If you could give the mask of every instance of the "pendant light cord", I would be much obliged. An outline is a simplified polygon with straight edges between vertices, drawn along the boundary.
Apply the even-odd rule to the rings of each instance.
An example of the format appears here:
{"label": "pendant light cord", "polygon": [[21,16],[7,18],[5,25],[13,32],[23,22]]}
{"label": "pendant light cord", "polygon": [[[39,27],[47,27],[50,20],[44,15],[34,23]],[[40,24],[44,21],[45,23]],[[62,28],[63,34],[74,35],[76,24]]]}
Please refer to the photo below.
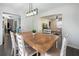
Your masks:
{"label": "pendant light cord", "polygon": [[33,6],[32,5],[34,4],[30,3],[29,4],[29,11],[33,10]]}

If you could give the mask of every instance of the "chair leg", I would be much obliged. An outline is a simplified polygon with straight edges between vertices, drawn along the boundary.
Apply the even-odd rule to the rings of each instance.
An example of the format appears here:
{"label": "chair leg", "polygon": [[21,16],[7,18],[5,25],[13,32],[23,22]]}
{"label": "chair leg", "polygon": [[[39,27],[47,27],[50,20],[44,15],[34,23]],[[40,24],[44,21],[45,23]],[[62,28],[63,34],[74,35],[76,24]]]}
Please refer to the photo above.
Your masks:
{"label": "chair leg", "polygon": [[13,53],[13,47],[11,51],[11,57]]}
{"label": "chair leg", "polygon": [[16,49],[14,52],[14,56],[16,56]]}

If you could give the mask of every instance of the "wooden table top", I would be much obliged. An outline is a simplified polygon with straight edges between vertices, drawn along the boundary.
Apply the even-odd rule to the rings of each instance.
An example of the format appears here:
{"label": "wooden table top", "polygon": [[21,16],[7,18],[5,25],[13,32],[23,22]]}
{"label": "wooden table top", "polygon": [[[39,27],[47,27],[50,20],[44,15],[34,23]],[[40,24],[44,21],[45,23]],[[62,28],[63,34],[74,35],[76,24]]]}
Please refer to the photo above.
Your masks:
{"label": "wooden table top", "polygon": [[38,33],[34,35],[34,38],[32,34],[33,33],[27,32],[29,33],[25,32],[27,33],[24,32],[20,34],[22,35],[25,42],[26,43],[34,49],[41,53],[45,53],[47,51],[54,45],[58,38],[58,36],[54,35],[41,34]]}

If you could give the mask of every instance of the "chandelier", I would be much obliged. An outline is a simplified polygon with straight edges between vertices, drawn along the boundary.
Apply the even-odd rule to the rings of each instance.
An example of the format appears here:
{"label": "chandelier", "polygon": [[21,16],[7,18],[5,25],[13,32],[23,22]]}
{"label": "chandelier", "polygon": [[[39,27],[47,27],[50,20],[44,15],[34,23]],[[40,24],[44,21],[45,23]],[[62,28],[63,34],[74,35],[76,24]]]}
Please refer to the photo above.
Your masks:
{"label": "chandelier", "polygon": [[29,11],[26,12],[26,16],[34,16],[38,14],[38,8],[33,9],[32,3],[29,3]]}

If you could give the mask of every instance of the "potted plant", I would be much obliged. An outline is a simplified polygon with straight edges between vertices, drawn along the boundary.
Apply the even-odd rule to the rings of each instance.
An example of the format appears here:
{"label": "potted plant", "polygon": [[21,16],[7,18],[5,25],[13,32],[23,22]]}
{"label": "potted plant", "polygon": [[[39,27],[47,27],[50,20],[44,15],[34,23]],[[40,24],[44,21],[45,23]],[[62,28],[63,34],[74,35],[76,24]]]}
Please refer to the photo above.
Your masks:
{"label": "potted plant", "polygon": [[36,31],[34,28],[32,31],[33,35],[35,35]]}

